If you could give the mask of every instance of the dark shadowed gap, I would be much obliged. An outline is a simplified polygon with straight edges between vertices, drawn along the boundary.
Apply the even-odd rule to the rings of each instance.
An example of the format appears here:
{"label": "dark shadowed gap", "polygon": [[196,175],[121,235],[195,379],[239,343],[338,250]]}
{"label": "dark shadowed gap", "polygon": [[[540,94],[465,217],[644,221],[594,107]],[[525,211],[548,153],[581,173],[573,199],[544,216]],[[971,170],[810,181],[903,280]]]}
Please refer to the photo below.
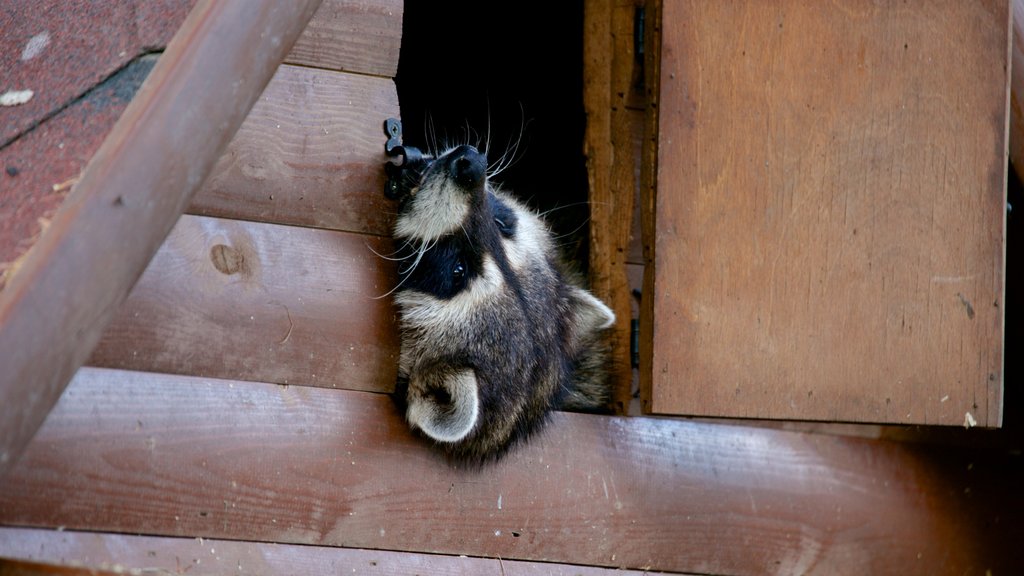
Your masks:
{"label": "dark shadowed gap", "polygon": [[514,161],[496,180],[548,217],[567,256],[586,268],[588,248],[587,178],[582,148],[585,125],[582,70],[583,2],[542,2],[534,0],[512,3],[460,1],[437,3],[414,0],[406,3],[397,83],[406,143],[417,147],[480,142],[490,136],[489,160],[493,163],[500,154],[516,152]]}

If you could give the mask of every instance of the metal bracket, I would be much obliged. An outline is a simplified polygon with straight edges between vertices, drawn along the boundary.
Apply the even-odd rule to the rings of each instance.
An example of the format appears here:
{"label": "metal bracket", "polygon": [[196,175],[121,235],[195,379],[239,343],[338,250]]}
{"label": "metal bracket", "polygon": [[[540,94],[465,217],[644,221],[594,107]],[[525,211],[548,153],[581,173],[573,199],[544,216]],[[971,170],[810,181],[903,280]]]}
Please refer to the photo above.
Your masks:
{"label": "metal bracket", "polygon": [[385,145],[385,152],[391,159],[384,165],[387,178],[385,185],[385,196],[392,200],[398,199],[400,195],[400,185],[405,169],[411,164],[419,164],[423,158],[422,152],[417,148],[410,146],[404,146],[402,142],[402,124],[397,118],[389,118],[384,121],[383,127],[384,133],[387,138]]}

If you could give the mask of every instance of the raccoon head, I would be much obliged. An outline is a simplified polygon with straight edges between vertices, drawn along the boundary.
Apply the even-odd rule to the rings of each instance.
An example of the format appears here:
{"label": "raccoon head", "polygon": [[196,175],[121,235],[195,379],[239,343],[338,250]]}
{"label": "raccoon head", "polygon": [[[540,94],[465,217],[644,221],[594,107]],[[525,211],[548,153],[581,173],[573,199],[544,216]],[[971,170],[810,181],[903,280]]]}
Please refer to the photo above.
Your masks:
{"label": "raccoon head", "polygon": [[[563,407],[594,410],[606,402],[606,372],[599,369],[605,353],[598,334],[615,322],[614,313],[603,303],[573,282],[558,260],[551,233],[537,214],[489,184],[486,157],[471,146],[460,146],[436,157],[423,157],[404,169],[394,236],[398,246],[399,284],[394,297],[399,308],[402,343],[396,398],[404,405],[409,424],[444,447],[450,454],[475,461],[497,456],[538,429],[551,409]],[[588,382],[582,387],[579,376],[585,373]]]}

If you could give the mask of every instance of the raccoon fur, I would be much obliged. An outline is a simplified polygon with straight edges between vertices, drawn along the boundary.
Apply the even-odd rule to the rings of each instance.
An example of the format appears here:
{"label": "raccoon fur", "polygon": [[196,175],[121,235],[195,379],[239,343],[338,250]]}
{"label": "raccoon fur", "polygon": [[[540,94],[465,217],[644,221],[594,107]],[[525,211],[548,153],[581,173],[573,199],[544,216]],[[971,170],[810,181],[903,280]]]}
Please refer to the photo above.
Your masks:
{"label": "raccoon fur", "polygon": [[404,166],[395,190],[399,208],[394,230],[400,281],[393,295],[400,313],[401,349],[396,397],[411,427],[430,438],[458,460],[482,462],[499,456],[540,429],[552,409],[595,411],[605,408],[608,402],[607,348],[602,333],[616,321],[613,311],[582,287],[559,259],[551,232],[537,213],[489,183],[487,158],[471,146],[459,146],[435,157],[418,155]]}

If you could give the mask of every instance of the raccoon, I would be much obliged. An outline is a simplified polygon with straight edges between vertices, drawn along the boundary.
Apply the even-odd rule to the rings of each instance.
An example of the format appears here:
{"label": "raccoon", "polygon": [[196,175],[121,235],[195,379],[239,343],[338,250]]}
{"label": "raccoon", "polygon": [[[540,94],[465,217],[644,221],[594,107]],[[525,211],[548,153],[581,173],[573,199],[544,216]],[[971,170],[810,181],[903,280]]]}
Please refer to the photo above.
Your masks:
{"label": "raccoon", "polygon": [[391,191],[399,206],[394,231],[399,278],[393,297],[400,313],[401,350],[395,396],[411,428],[430,438],[457,460],[481,463],[499,457],[538,431],[552,409],[595,411],[605,408],[609,400],[606,344],[602,332],[616,321],[612,310],[583,287],[558,256],[552,233],[539,215],[489,181],[487,157],[472,146],[461,145],[434,157],[415,152],[391,176]]}

